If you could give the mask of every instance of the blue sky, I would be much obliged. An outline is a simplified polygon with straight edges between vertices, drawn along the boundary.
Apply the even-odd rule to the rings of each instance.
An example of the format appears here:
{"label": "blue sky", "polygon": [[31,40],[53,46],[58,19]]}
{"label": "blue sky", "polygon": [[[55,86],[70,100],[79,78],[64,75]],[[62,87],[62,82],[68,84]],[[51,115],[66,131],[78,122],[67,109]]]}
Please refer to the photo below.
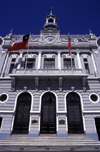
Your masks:
{"label": "blue sky", "polygon": [[13,27],[13,34],[26,34],[31,32],[31,34],[39,34],[40,31],[43,27],[45,20],[45,16],[49,14],[50,7],[52,7],[53,14],[57,16],[57,23],[59,28],[61,32],[61,34],[68,34],[68,32],[71,34],[89,34],[89,27],[93,33],[97,36],[100,36],[100,0],[0,0],[0,12],[1,16],[0,27],[0,36],[4,36],[8,34]]}

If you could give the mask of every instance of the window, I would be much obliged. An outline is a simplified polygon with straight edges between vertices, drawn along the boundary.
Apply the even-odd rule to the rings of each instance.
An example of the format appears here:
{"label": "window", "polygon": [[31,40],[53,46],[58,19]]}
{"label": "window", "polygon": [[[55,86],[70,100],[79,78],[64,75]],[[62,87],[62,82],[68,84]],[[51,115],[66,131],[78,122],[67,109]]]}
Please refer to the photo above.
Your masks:
{"label": "window", "polygon": [[7,100],[7,95],[6,94],[2,94],[0,97],[0,101],[3,102]]}
{"label": "window", "polygon": [[90,101],[94,102],[98,102],[99,101],[99,97],[96,93],[92,93],[89,97]]}
{"label": "window", "polygon": [[35,70],[35,59],[27,59],[27,68],[29,69],[34,68]]}
{"label": "window", "polygon": [[44,69],[54,69],[55,67],[55,59],[45,59],[44,62]]}
{"label": "window", "polygon": [[[71,61],[71,58],[64,59],[64,69],[71,69],[71,64],[72,64],[72,68],[75,69],[74,59],[72,58],[72,61]],[[72,63],[71,63],[72,62]]]}
{"label": "window", "polygon": [[53,23],[53,19],[50,19],[47,21]]}
{"label": "window", "polygon": [[90,73],[89,68],[89,67],[88,63],[87,58],[82,59],[84,60],[84,63],[86,74],[89,74]]}

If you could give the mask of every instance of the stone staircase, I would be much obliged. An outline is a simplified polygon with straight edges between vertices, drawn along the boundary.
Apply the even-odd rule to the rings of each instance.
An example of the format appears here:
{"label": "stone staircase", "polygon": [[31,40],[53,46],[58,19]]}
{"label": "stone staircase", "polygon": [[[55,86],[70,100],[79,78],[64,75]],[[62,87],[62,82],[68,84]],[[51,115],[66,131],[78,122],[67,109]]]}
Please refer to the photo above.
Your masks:
{"label": "stone staircase", "polygon": [[65,146],[100,146],[100,141],[98,141],[98,142],[85,136],[85,134],[69,134],[68,137],[64,138],[66,137],[61,138],[63,137],[57,137],[56,134],[42,134],[38,137],[28,137],[28,135],[18,134],[20,135],[16,134],[11,135],[9,138],[4,139],[0,141],[0,146],[39,146],[37,147],[42,146],[59,146],[59,147],[63,146],[67,147]]}

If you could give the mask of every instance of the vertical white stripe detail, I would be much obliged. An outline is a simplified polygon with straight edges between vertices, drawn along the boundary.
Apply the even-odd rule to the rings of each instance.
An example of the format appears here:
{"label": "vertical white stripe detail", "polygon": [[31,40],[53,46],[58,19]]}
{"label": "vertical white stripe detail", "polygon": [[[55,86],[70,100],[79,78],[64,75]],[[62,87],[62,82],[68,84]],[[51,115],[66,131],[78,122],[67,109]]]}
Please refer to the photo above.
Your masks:
{"label": "vertical white stripe detail", "polygon": [[96,65],[94,59],[93,54],[91,54],[92,59],[95,72],[96,74],[97,72],[97,70]]}
{"label": "vertical white stripe detail", "polygon": [[84,131],[86,131],[85,120],[84,114],[83,116],[83,123]]}
{"label": "vertical white stripe detail", "polygon": [[61,69],[61,63],[60,52],[58,52],[58,69]]}
{"label": "vertical white stripe detail", "polygon": [[22,53],[20,53],[18,64],[17,69],[20,69],[21,67],[22,55]]}
{"label": "vertical white stripe detail", "polygon": [[3,68],[1,75],[2,78],[5,71],[8,59],[9,55],[8,52],[6,58]]}
{"label": "vertical white stripe detail", "polygon": [[31,113],[30,115],[29,126],[29,130],[30,132],[31,124]]}
{"label": "vertical white stripe detail", "polygon": [[79,69],[82,69],[81,63],[79,55],[79,53],[77,53],[78,65]]}
{"label": "vertical white stripe detail", "polygon": [[40,69],[41,59],[41,52],[39,52],[38,59],[38,65],[37,69]]}
{"label": "vertical white stripe detail", "polygon": [[15,116],[13,114],[12,120],[11,129],[11,133],[13,130],[14,118]]}
{"label": "vertical white stripe detail", "polygon": [[39,114],[38,126],[38,131],[40,131],[40,116]]}
{"label": "vertical white stripe detail", "polygon": [[56,123],[57,125],[56,129],[58,132],[58,116],[56,116]]}

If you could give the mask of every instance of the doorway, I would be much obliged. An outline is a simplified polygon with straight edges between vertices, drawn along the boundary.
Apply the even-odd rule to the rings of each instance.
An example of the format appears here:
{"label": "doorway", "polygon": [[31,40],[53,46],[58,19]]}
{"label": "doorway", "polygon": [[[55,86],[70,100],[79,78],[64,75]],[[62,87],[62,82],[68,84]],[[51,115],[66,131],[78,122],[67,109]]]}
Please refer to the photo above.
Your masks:
{"label": "doorway", "polygon": [[54,94],[52,93],[45,93],[42,98],[41,113],[41,124],[40,133],[50,134],[55,133],[56,133],[56,99]]}
{"label": "doorway", "polygon": [[100,118],[95,118],[96,129],[97,131],[99,141],[100,139]]}
{"label": "doorway", "polygon": [[68,116],[67,114],[68,120],[68,131],[69,135],[70,133],[75,134],[80,133],[84,133],[83,129],[83,125],[82,116],[81,109],[80,98],[78,94],[74,92],[72,92],[68,94],[66,99],[67,101],[67,112]]}
{"label": "doorway", "polygon": [[25,92],[26,93],[21,93],[23,94],[19,95],[17,102],[16,110],[15,115],[14,125],[13,129],[13,133],[28,133],[29,123],[30,114],[31,100],[31,95],[29,93]]}

